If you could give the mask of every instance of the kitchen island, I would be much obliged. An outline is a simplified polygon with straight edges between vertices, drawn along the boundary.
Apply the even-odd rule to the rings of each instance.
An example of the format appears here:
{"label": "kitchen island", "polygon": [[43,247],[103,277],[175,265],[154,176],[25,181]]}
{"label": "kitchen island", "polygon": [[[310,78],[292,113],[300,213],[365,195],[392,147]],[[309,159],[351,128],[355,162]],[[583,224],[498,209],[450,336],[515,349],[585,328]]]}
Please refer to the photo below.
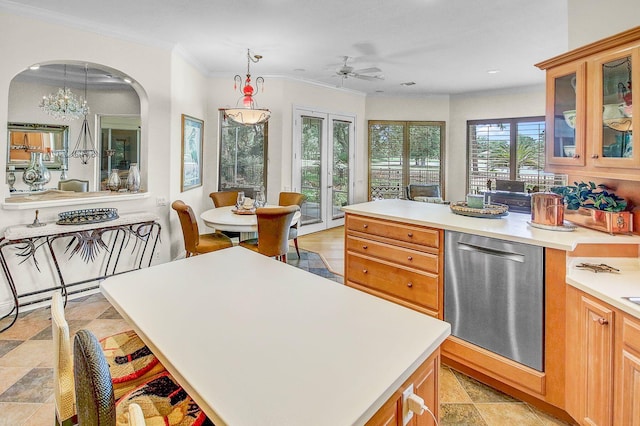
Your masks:
{"label": "kitchen island", "polygon": [[[580,227],[571,232],[561,232],[534,228],[529,225],[530,215],[510,212],[507,216],[493,219],[470,217],[454,214],[449,206],[400,200],[382,200],[345,207],[345,283],[350,286],[441,319],[445,318],[444,294],[445,289],[445,232],[452,231],[540,247],[544,250],[543,270],[543,368],[531,368],[452,335],[443,345],[443,360],[450,365],[490,385],[566,419],[568,411],[574,419],[580,416],[573,407],[585,405],[584,400],[573,401],[582,382],[578,382],[578,373],[591,370],[591,353],[597,358],[596,351],[572,339],[579,334],[581,321],[594,313],[575,314],[580,309],[587,313],[580,295],[594,296],[619,314],[620,318],[640,319],[640,306],[621,297],[640,295],[640,270],[638,261],[640,242],[639,235],[612,235]],[[578,269],[577,265],[584,262],[606,263],[605,256],[616,259],[609,263],[620,271],[610,276]],[[612,340],[602,342],[602,350],[618,354],[624,352],[612,346]],[[584,324],[610,324],[606,318],[595,317]],[[604,373],[612,375],[614,363],[600,365]],[[603,390],[591,398],[596,401],[613,387]],[[637,370],[627,368],[629,377],[640,371],[640,361]],[[627,337],[633,328],[626,326]],[[574,370],[564,367],[577,364]],[[576,362],[580,355],[585,361]]]}
{"label": "kitchen island", "polygon": [[[156,266],[106,279],[101,287],[103,293],[216,425],[353,425],[402,424],[402,392],[411,386],[437,416],[439,347],[451,331],[448,324],[363,293],[240,247],[235,247]],[[432,424],[426,418],[421,424]]]}

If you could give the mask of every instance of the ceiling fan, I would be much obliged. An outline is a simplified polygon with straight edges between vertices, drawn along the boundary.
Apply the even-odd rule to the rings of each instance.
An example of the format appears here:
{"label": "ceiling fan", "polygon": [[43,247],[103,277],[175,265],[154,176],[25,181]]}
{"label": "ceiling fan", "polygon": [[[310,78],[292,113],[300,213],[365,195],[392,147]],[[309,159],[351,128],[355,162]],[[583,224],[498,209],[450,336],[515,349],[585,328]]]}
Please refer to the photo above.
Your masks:
{"label": "ceiling fan", "polygon": [[342,81],[350,77],[356,78],[369,81],[378,80],[384,80],[384,75],[367,75],[365,74],[380,73],[383,71],[377,67],[373,67],[361,69],[355,69],[347,63],[350,58],[347,56],[343,56],[343,64],[340,68],[336,70],[336,75],[342,78]]}

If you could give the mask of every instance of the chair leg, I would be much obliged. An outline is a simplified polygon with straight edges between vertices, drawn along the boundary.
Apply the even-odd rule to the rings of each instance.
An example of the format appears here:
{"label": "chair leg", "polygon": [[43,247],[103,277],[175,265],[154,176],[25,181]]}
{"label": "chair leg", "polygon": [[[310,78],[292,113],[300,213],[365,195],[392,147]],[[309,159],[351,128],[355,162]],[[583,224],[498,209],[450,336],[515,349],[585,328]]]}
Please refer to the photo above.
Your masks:
{"label": "chair leg", "polygon": [[297,255],[298,255],[298,258],[300,258],[300,254],[298,246],[298,242],[297,238],[295,238],[293,239]]}
{"label": "chair leg", "polygon": [[287,263],[287,254],[284,254],[280,256],[280,260],[285,263]]}

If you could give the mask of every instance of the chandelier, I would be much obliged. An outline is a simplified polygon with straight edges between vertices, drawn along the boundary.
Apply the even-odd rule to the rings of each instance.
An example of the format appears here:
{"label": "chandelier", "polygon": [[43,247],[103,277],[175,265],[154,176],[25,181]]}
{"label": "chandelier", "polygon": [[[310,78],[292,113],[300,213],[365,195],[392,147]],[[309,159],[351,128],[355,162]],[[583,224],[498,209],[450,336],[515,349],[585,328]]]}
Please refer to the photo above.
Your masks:
{"label": "chandelier", "polygon": [[[97,150],[94,147],[93,141],[87,117],[88,111],[88,106],[84,113],[84,118],[79,136],[75,146],[70,156],[74,158],[80,158],[83,164],[87,164],[90,158],[95,158],[98,154]],[[85,63],[85,71],[84,102],[86,106],[88,78],[88,67]]]}
{"label": "chandelier", "polygon": [[66,85],[66,64],[64,67],[64,87],[58,89],[57,93],[53,93],[43,96],[39,106],[41,110],[57,119],[66,120],[75,120],[89,113],[89,108],[86,101],[86,90],[85,93],[85,99],[77,98]]}
{"label": "chandelier", "polygon": [[[238,101],[235,108],[225,109],[225,114],[228,118],[237,123],[243,125],[255,125],[265,123],[270,117],[270,111],[267,109],[262,109],[258,108],[253,96],[255,88],[251,85],[250,62],[258,63],[262,56],[258,55],[251,56],[249,49],[247,49],[247,69],[246,78],[244,82],[239,74],[234,77],[234,90],[239,89],[243,96]],[[264,87],[264,80],[261,76],[255,79],[256,89],[260,86]],[[242,101],[242,106],[239,105]]]}

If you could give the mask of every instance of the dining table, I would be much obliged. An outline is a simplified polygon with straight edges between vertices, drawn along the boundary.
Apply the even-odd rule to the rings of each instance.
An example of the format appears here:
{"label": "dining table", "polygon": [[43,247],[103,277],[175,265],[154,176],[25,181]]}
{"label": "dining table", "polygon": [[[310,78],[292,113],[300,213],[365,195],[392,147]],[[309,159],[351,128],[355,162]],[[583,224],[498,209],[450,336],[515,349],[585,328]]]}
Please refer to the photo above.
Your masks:
{"label": "dining table", "polygon": [[383,407],[418,369],[439,353],[439,347],[450,333],[450,324],[240,247],[236,246],[218,251],[158,265],[105,279],[100,286],[104,295],[211,420],[217,425],[249,426],[264,425],[292,426],[363,425]]}
{"label": "dining table", "polygon": [[[257,217],[254,210],[245,211],[241,210],[238,212],[236,206],[225,206],[207,210],[201,213],[200,217],[206,226],[214,229],[220,231],[239,232],[241,241],[256,237],[258,232]],[[291,225],[295,225],[301,218],[301,212],[297,211],[294,215]],[[267,205],[266,208],[273,207],[279,207],[274,205]]]}

